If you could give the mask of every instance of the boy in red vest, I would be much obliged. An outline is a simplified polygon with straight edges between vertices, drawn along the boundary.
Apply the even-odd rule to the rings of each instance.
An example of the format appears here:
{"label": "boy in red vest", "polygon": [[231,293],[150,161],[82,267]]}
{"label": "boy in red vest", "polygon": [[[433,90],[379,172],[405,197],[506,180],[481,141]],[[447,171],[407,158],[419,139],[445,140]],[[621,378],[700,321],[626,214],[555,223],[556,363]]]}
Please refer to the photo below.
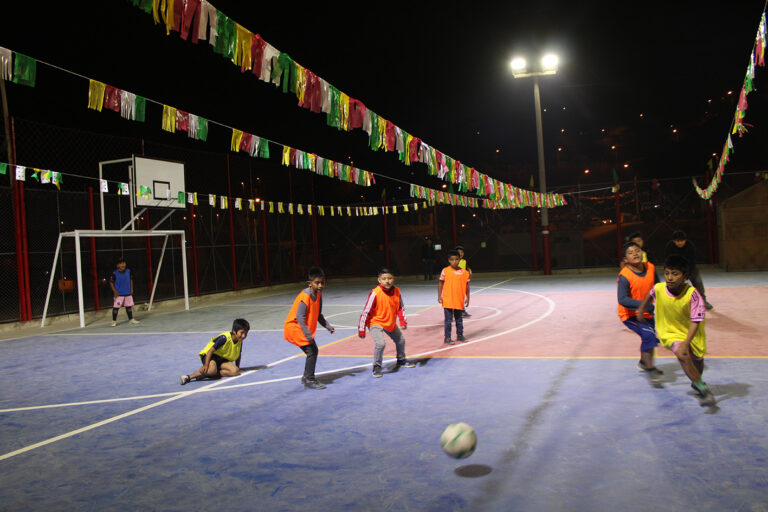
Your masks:
{"label": "boy in red vest", "polygon": [[656,336],[652,310],[641,311],[647,322],[638,322],[636,317],[643,301],[658,280],[654,265],[650,262],[643,262],[643,250],[636,242],[628,242],[623,247],[625,267],[620,271],[617,281],[618,315],[625,326],[641,337],[641,344],[640,348],[641,356],[637,366],[640,371],[645,371],[653,383],[659,383],[662,372],[654,366],[654,351],[659,342]]}
{"label": "boy in red vest", "polygon": [[[358,336],[364,339],[367,326],[375,344],[373,359],[373,377],[382,377],[382,359],[386,343],[385,332],[395,344],[397,353],[396,367],[415,367],[413,363],[407,360],[405,354],[405,340],[401,332],[407,328],[404,306],[399,288],[394,285],[394,276],[388,269],[382,268],[378,274],[378,286],[371,291],[369,295],[359,321],[358,330]],[[398,317],[400,322],[400,329],[397,325]]]}
{"label": "boy in red vest", "polygon": [[315,369],[319,350],[314,339],[318,322],[332,334],[336,330],[326,321],[322,314],[322,291],[325,285],[325,275],[322,269],[318,267],[313,267],[308,270],[308,287],[300,292],[296,298],[286,318],[284,325],[284,338],[291,343],[299,347],[307,355],[302,383],[306,388],[315,389],[323,389],[327,387],[315,378]]}

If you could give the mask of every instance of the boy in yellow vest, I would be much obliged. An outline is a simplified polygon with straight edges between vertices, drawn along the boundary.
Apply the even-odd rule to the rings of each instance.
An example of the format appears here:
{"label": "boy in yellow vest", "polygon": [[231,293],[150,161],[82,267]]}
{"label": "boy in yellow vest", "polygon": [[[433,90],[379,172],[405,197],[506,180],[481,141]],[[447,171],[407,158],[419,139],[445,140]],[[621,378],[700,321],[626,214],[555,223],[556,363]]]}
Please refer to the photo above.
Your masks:
{"label": "boy in yellow vest", "polygon": [[231,332],[224,332],[212,338],[199,354],[203,366],[192,374],[179,376],[180,384],[185,385],[194,379],[201,380],[206,378],[217,379],[221,377],[237,376],[240,372],[240,363],[242,352],[242,342],[247,336],[250,326],[245,319],[234,319]]}
{"label": "boy in yellow vest", "polygon": [[658,281],[654,265],[650,262],[643,262],[643,253],[641,247],[636,242],[628,242],[623,247],[624,255],[623,262],[624,266],[620,272],[617,279],[618,316],[625,326],[641,337],[640,358],[636,368],[646,373],[654,384],[659,384],[663,372],[654,366],[654,351],[659,342],[654,331],[653,306],[647,305],[648,310],[642,312],[643,322],[637,321],[635,317],[639,314],[639,306]]}
{"label": "boy in yellow vest", "polygon": [[332,334],[336,330],[326,321],[322,314],[322,291],[325,285],[325,275],[322,269],[318,267],[311,267],[308,272],[308,286],[298,294],[286,318],[284,325],[284,339],[297,346],[307,355],[302,383],[308,389],[323,389],[327,387],[315,378],[315,369],[319,350],[314,339],[318,323],[326,328]]}
{"label": "boy in yellow vest", "polygon": [[715,397],[702,378],[706,348],[705,320],[706,302],[700,293],[685,281],[689,278],[689,263],[684,257],[677,255],[670,255],[665,262],[664,274],[666,283],[657,283],[643,301],[637,313],[638,322],[643,320],[641,312],[651,300],[655,301],[657,335],[662,345],[674,352],[682,368],[691,381],[691,386],[701,398],[701,405],[715,405]]}
{"label": "boy in yellow vest", "polygon": [[[407,360],[405,354],[405,339],[400,331],[407,328],[404,306],[399,288],[394,285],[394,276],[388,269],[382,268],[378,274],[378,286],[371,291],[369,295],[359,321],[358,330],[358,336],[364,339],[367,326],[375,345],[373,359],[373,377],[382,377],[382,360],[386,342],[385,333],[392,339],[396,346],[397,356],[396,367],[415,367],[413,363]],[[396,325],[399,318],[400,328]]]}

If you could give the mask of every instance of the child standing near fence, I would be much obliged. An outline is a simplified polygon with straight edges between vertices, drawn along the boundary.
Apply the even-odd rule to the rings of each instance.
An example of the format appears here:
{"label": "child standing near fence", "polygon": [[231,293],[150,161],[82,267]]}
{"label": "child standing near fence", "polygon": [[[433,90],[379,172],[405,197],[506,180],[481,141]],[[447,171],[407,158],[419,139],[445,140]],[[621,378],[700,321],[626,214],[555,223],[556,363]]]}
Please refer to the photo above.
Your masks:
{"label": "child standing near fence", "polygon": [[469,297],[470,293],[469,286],[470,277],[469,272],[459,267],[460,257],[458,251],[450,250],[448,259],[449,265],[442,270],[438,284],[438,301],[444,309],[444,344],[453,344],[451,337],[452,321],[456,323],[457,342],[467,342],[463,334],[463,314],[464,308],[469,306]]}
{"label": "child standing near fence", "polygon": [[121,257],[117,260],[116,268],[112,273],[110,277],[110,286],[112,290],[114,299],[113,304],[111,327],[117,326],[117,316],[120,308],[125,307],[126,313],[129,319],[129,323],[136,324],[140,323],[137,319],[133,318],[133,313],[132,308],[134,304],[133,295],[133,277],[130,270],[127,266],[125,259]]}

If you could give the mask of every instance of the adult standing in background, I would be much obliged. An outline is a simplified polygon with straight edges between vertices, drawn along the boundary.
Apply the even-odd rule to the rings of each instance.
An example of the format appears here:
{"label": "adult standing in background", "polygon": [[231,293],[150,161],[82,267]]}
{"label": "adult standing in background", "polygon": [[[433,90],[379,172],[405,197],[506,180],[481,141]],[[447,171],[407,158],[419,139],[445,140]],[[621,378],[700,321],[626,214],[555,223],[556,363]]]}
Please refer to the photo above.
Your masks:
{"label": "adult standing in background", "polygon": [[672,238],[667,244],[665,250],[665,259],[672,255],[679,255],[684,257],[689,264],[689,279],[692,284],[701,295],[704,300],[706,309],[713,309],[713,306],[707,301],[705,289],[698,267],[696,265],[696,253],[695,246],[691,240],[687,239],[686,233],[682,230],[678,230],[673,233]]}
{"label": "adult standing in background", "polygon": [[422,258],[424,273],[424,280],[433,280],[433,272],[435,257],[434,248],[432,243],[432,239],[428,236],[424,236],[424,243],[422,247]]}

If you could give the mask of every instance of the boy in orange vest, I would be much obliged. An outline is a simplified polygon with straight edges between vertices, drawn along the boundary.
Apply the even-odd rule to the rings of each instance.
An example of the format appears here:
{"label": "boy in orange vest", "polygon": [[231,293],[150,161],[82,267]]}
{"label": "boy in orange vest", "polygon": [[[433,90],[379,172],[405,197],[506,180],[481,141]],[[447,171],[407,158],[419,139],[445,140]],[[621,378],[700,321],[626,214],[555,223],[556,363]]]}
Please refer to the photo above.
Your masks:
{"label": "boy in orange vest", "polygon": [[470,272],[459,267],[460,259],[459,251],[450,250],[448,259],[449,265],[442,270],[438,284],[438,301],[444,307],[444,344],[452,344],[451,335],[452,319],[455,319],[457,336],[456,342],[467,342],[463,334],[463,315],[464,307],[469,307],[470,295],[469,285],[470,277]]}
{"label": "boy in orange vest", "polygon": [[640,371],[645,371],[653,383],[659,383],[662,372],[654,366],[654,351],[659,342],[656,336],[652,309],[641,312],[647,322],[638,322],[636,318],[642,302],[652,289],[655,283],[659,282],[654,265],[650,262],[643,262],[643,250],[636,242],[628,242],[623,247],[625,267],[620,271],[617,281],[618,315],[623,324],[641,337],[641,344],[640,348],[641,356],[637,366]]}
{"label": "boy in orange vest", "polygon": [[326,321],[322,314],[322,291],[325,285],[325,275],[322,269],[318,267],[313,267],[308,270],[308,287],[300,292],[296,298],[286,318],[284,325],[284,338],[291,343],[299,347],[307,355],[302,383],[306,388],[315,389],[323,389],[327,387],[315,378],[315,369],[319,350],[314,339],[318,322],[332,334],[336,330]]}
{"label": "boy in orange vest", "polygon": [[[385,333],[392,339],[396,346],[397,356],[396,367],[415,367],[413,363],[407,360],[405,354],[405,339],[400,331],[407,328],[404,306],[399,288],[394,285],[394,276],[388,269],[382,268],[378,274],[378,286],[371,291],[369,295],[359,321],[358,330],[358,336],[364,339],[367,326],[375,345],[373,359],[373,377],[382,377],[382,360],[386,342]],[[401,328],[396,325],[399,318]]]}

